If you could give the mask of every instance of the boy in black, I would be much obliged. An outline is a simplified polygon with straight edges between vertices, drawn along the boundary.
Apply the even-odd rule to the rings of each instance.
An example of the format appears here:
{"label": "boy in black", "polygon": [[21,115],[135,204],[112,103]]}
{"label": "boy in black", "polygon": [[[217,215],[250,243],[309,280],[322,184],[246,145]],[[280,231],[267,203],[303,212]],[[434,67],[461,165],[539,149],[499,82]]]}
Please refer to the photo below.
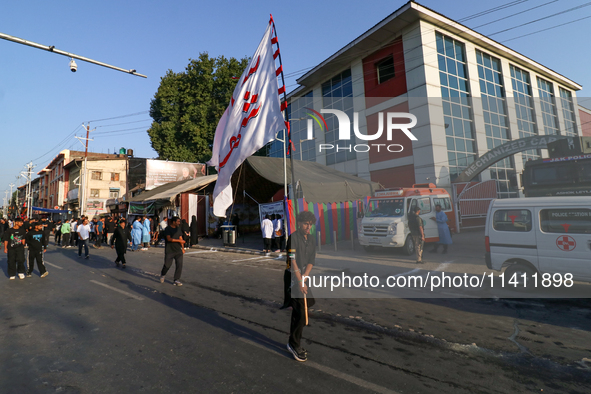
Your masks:
{"label": "boy in black", "polygon": [[131,241],[131,234],[126,231],[126,219],[121,219],[110,240],[109,241],[112,249],[116,249],[117,257],[115,261],[116,266],[118,267],[120,262],[122,264],[122,268],[126,268],[126,264],[125,255],[128,241]]}
{"label": "boy in black", "polygon": [[25,279],[25,254],[24,250],[25,236],[25,230],[21,227],[23,223],[23,219],[17,217],[14,221],[14,227],[5,231],[3,239],[4,248],[4,252],[7,253],[8,267],[8,274],[10,279],[13,280],[16,278],[17,270],[20,279]]}
{"label": "boy in black", "polygon": [[297,222],[298,229],[290,235],[287,245],[289,251],[287,261],[287,267],[290,271],[293,285],[291,289],[291,295],[290,306],[292,306],[292,312],[290,326],[290,333],[287,348],[292,354],[295,360],[302,362],[307,361],[307,351],[301,347],[301,340],[304,327],[306,324],[306,308],[312,307],[315,302],[303,277],[309,277],[311,271],[315,263],[316,249],[315,237],[310,234],[311,227],[316,223],[316,217],[312,212],[306,211],[298,213]]}
{"label": "boy in black", "polygon": [[180,227],[180,220],[177,216],[169,220],[169,224],[163,232],[163,237],[165,240],[165,260],[161,275],[160,282],[164,283],[166,274],[170,268],[174,259],[175,262],[174,286],[182,286],[180,279],[182,272],[183,262],[184,246],[185,242],[183,238],[183,234]]}
{"label": "boy in black", "polygon": [[48,238],[46,234],[46,230],[44,228],[43,222],[35,222],[34,229],[29,231],[26,235],[25,239],[29,249],[29,267],[26,276],[31,278],[34,267],[35,260],[36,260],[40,275],[44,279],[48,274],[43,262],[43,253],[46,252],[48,242]]}

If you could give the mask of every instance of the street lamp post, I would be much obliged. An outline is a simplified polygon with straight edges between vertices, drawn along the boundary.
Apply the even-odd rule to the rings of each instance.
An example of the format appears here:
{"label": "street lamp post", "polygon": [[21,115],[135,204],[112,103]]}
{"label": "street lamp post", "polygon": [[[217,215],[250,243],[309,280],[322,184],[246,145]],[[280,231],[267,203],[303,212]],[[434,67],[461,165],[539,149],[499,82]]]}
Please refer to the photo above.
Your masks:
{"label": "street lamp post", "polygon": [[302,140],[299,141],[300,151],[300,158],[301,162],[303,160],[302,157],[302,142],[311,141],[315,140],[316,138],[315,136],[314,138]]}

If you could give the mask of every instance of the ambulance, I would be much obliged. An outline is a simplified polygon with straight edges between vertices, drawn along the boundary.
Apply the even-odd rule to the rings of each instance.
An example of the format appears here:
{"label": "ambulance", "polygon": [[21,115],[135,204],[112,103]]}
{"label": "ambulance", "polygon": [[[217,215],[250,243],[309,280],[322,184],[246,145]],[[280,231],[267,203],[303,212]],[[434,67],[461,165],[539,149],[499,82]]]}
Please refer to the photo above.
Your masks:
{"label": "ambulance", "polygon": [[427,184],[415,184],[410,188],[400,188],[376,191],[374,196],[369,201],[362,215],[358,237],[360,244],[368,251],[376,247],[395,248],[401,248],[405,254],[410,255],[414,253],[414,246],[408,225],[408,215],[415,206],[421,207],[420,216],[424,221],[425,242],[435,242],[439,241],[437,223],[430,219],[436,215],[435,205],[440,205],[442,210],[448,217],[448,223],[451,233],[454,233],[456,228],[454,208],[449,194],[444,188],[437,188],[435,184],[429,183]]}

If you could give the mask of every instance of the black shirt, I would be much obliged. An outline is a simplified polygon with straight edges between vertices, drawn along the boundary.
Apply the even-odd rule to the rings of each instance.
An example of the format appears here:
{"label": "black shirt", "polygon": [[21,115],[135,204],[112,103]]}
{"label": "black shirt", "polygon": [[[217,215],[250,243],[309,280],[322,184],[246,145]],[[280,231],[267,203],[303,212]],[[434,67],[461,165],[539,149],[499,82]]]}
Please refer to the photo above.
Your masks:
{"label": "black shirt", "polygon": [[11,228],[4,232],[4,236],[2,241],[8,241],[8,250],[24,250],[24,245],[22,242],[25,238],[26,233],[24,228],[20,227],[17,229]]}
{"label": "black shirt", "polygon": [[43,230],[38,231],[32,230],[27,233],[25,238],[26,242],[32,252],[33,251],[38,252],[42,250],[47,248],[47,236]]}
{"label": "black shirt", "polygon": [[165,254],[175,254],[182,253],[182,247],[180,243],[176,242],[170,242],[167,240],[167,236],[170,235],[172,239],[182,239],[183,234],[180,227],[173,228],[172,226],[167,226],[165,230],[162,233],[162,235],[165,240]]}
{"label": "black shirt", "polygon": [[412,235],[417,236],[421,236],[420,227],[424,227],[424,223],[422,218],[414,213],[412,211],[408,216],[408,223],[409,229]]}
{"label": "black shirt", "polygon": [[[306,239],[301,232],[297,230],[289,236],[287,244],[287,250],[295,249],[296,253],[296,262],[303,275],[306,266],[310,264],[315,265],[316,246],[314,236],[309,233]],[[291,269],[291,260],[288,253],[286,269]],[[292,248],[292,242],[295,247],[296,248]]]}
{"label": "black shirt", "polygon": [[113,233],[115,229],[115,222],[111,219],[110,219],[105,222],[106,233]]}

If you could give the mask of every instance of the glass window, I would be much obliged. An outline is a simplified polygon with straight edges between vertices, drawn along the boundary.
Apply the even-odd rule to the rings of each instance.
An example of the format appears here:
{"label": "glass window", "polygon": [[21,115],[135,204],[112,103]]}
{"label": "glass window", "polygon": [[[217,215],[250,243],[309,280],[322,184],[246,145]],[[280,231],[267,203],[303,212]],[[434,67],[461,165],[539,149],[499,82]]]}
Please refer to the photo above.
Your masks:
{"label": "glass window", "polygon": [[94,180],[102,180],[102,172],[96,171],[92,171],[91,174],[91,179]]}
{"label": "glass window", "polygon": [[[436,33],[436,38],[442,99],[445,117],[444,121],[446,135],[450,137],[447,141],[450,176],[452,180],[464,170],[467,162],[466,158],[470,156],[471,160],[477,151],[471,131],[472,118],[471,105],[469,87],[467,76],[464,44],[440,33]],[[464,160],[456,161],[456,154],[461,154]]]}
{"label": "glass window", "polygon": [[394,63],[393,56],[391,55],[384,59],[383,59],[376,64],[378,83],[380,84],[394,77],[395,75]]}
{"label": "glass window", "polygon": [[424,214],[432,212],[431,211],[431,202],[430,197],[424,197],[422,198],[416,198],[412,200],[409,211],[410,213],[417,205],[421,209],[420,214]]}
{"label": "glass window", "polygon": [[403,216],[404,212],[404,199],[399,198],[397,199],[382,199],[370,200],[366,212],[366,217],[396,217]]}
{"label": "glass window", "polygon": [[559,125],[556,110],[554,90],[553,85],[551,82],[538,78],[537,80],[544,127],[545,135],[560,135]]}
{"label": "glass window", "polygon": [[100,190],[98,189],[91,189],[90,192],[90,197],[97,198],[101,197],[100,196]]}
{"label": "glass window", "polygon": [[532,228],[532,218],[531,211],[527,210],[496,210],[493,216],[493,228],[498,231],[521,232],[529,232]]}
{"label": "glass window", "polygon": [[121,174],[117,173],[111,173],[111,181],[119,181],[119,175]]}
{"label": "glass window", "polygon": [[440,205],[443,212],[444,211],[448,211],[452,210],[451,202],[449,198],[445,197],[447,198],[433,198],[433,203],[435,206]]}
{"label": "glass window", "polygon": [[[481,51],[477,50],[478,67],[481,90],[481,96],[483,104],[483,114],[487,144],[488,147],[496,147],[510,141],[509,125],[507,113],[501,66],[500,60],[495,58],[488,54]],[[515,171],[512,156],[509,160],[496,163],[490,166],[491,178],[497,180],[497,191],[499,198],[518,197],[518,191],[515,187],[511,185],[510,177]]]}
{"label": "glass window", "polygon": [[[353,120],[353,100],[351,71],[348,69],[322,84],[323,100],[323,108],[340,110],[346,113],[351,121]],[[327,165],[348,161],[356,159],[356,153],[352,146],[355,145],[355,138],[353,134],[351,140],[338,140],[338,134],[333,131],[338,129],[338,122],[335,115],[326,113],[325,117],[328,128],[325,132],[325,143],[334,145],[336,148],[326,151],[326,161]],[[297,141],[297,138],[292,137],[292,141]]]}
{"label": "glass window", "polygon": [[542,231],[552,233],[591,234],[591,210],[582,208],[568,208],[566,209],[542,209],[540,212],[540,222]]}
{"label": "glass window", "polygon": [[572,97],[572,93],[569,91],[559,87],[560,98],[562,107],[563,118],[565,126],[565,136],[576,136],[577,132],[576,119]]}

